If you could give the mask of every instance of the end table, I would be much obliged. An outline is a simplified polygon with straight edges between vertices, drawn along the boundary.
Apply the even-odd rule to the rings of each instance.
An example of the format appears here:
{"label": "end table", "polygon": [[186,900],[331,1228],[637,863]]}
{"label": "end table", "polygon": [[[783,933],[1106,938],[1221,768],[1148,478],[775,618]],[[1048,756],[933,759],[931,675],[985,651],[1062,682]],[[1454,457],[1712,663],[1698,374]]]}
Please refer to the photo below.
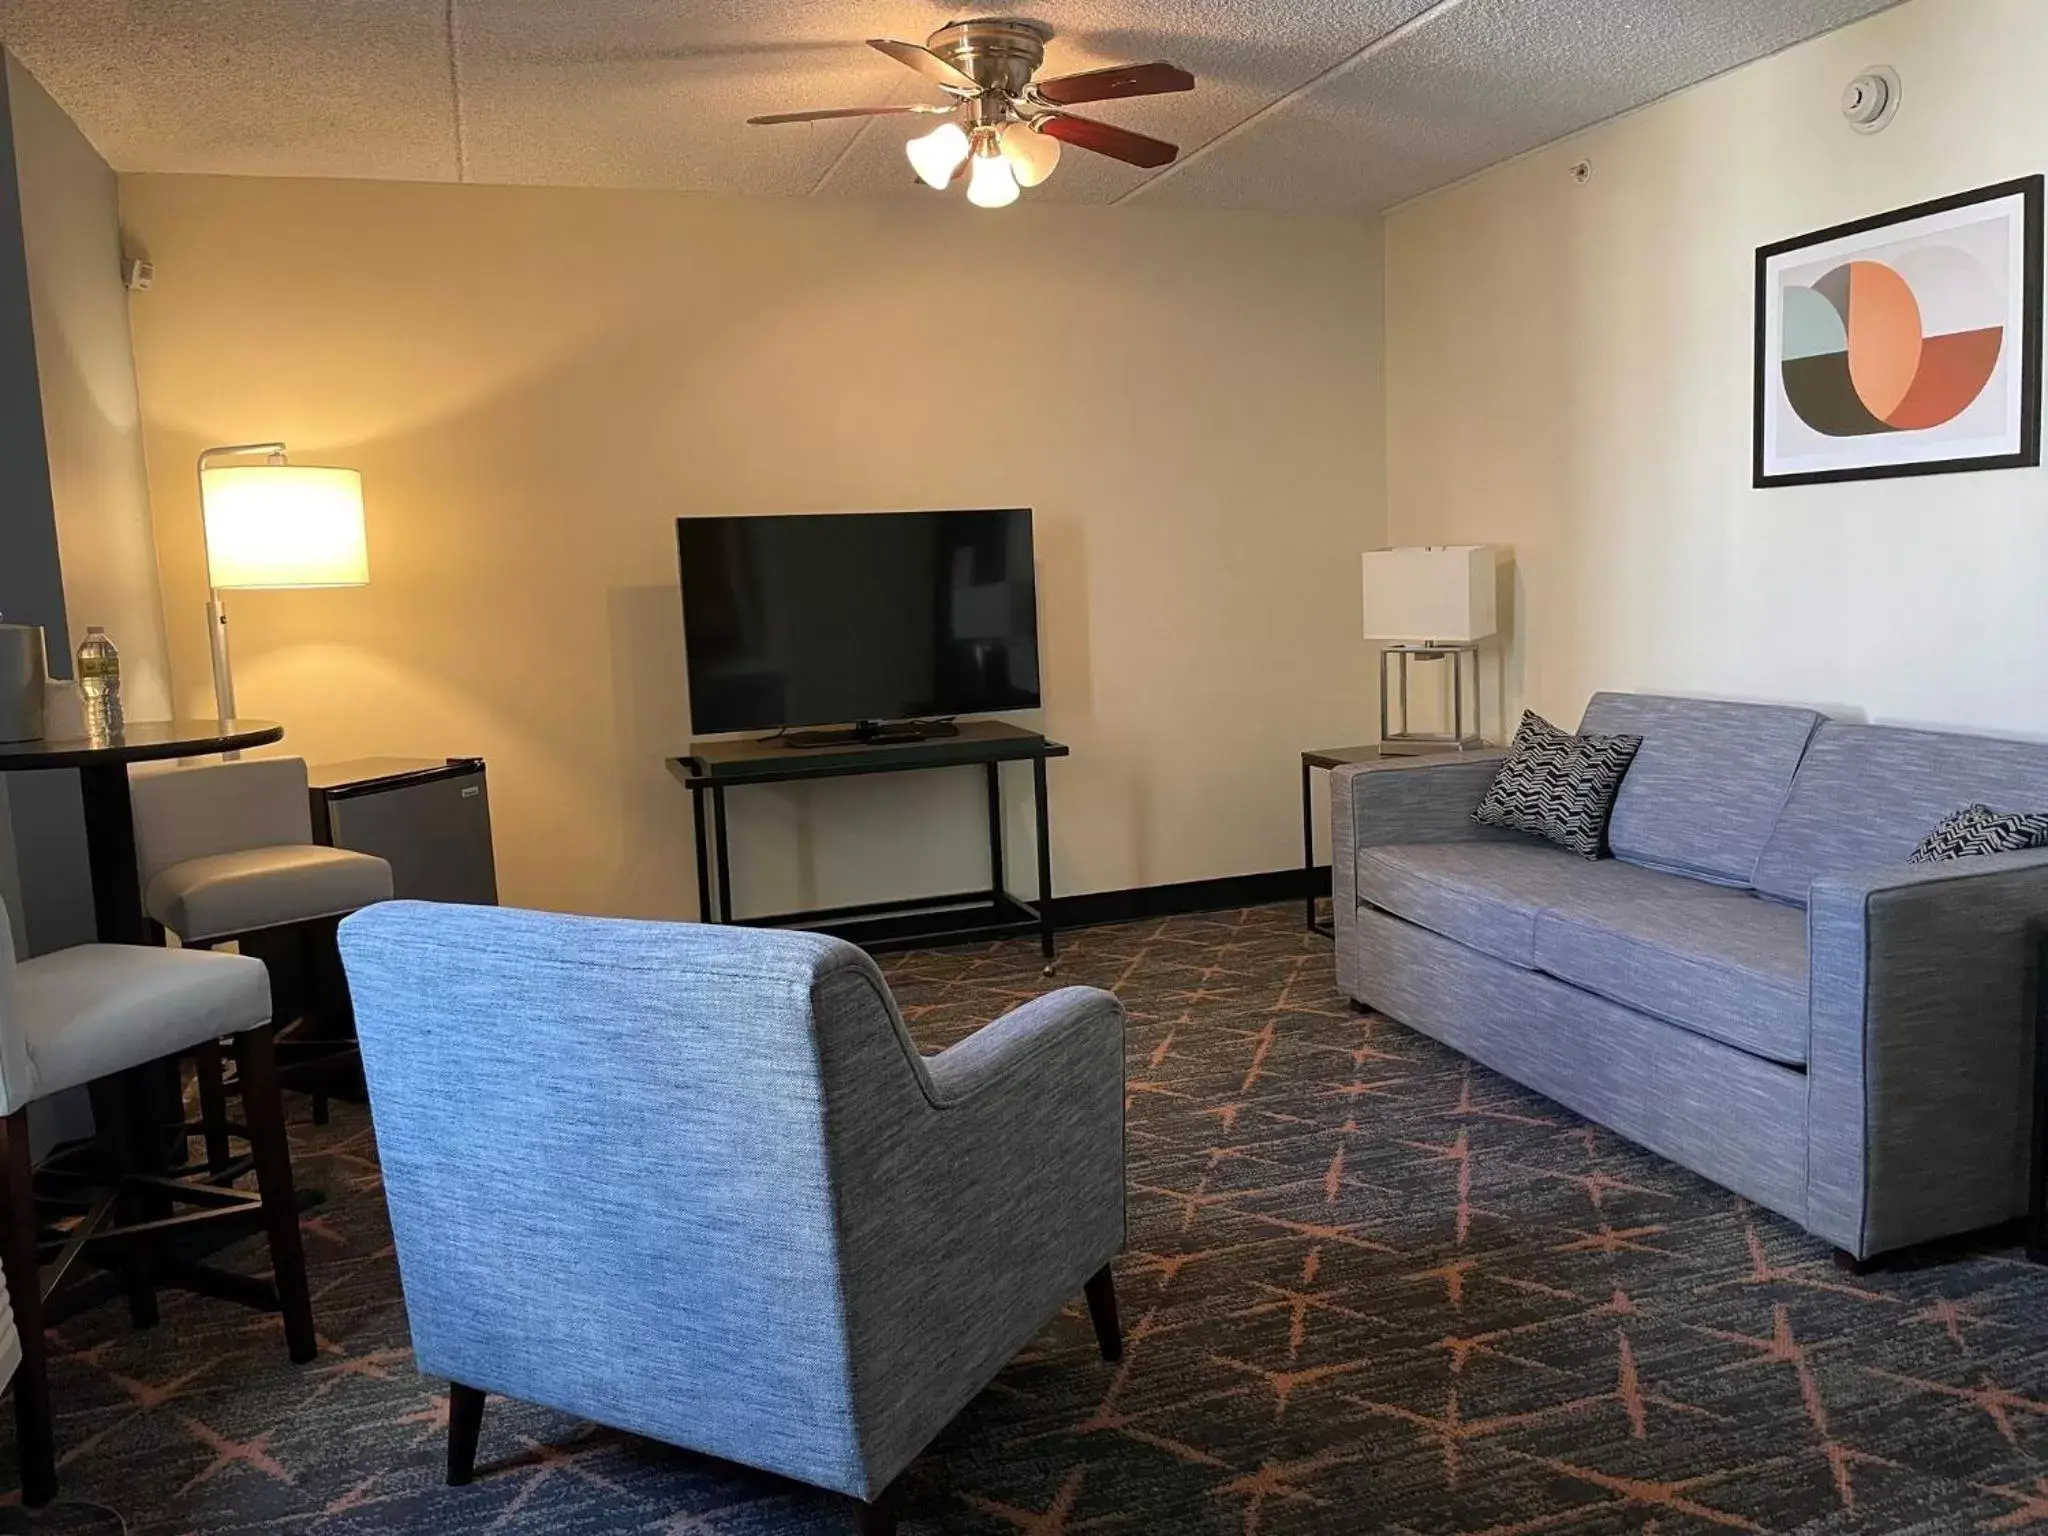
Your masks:
{"label": "end table", "polygon": [[1312,769],[1330,770],[1360,762],[1378,761],[1382,756],[1380,745],[1371,745],[1305,750],[1301,753],[1301,788],[1305,894],[1304,899],[1305,924],[1308,931],[1334,939],[1334,922],[1324,922],[1318,919],[1318,898],[1313,875],[1316,867],[1312,780]]}

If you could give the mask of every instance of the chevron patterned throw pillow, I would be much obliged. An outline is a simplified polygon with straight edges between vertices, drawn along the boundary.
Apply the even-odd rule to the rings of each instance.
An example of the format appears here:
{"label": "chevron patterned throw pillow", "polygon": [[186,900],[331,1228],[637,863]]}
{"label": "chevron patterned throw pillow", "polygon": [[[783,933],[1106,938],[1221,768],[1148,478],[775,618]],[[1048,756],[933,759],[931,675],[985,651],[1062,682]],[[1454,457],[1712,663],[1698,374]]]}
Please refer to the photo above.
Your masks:
{"label": "chevron patterned throw pillow", "polygon": [[1911,863],[1931,863],[1978,855],[2021,851],[2048,846],[2048,812],[2005,815],[1984,804],[1972,804],[1947,815],[1921,842],[1908,858]]}
{"label": "chevron patterned throw pillow", "polygon": [[1561,730],[1533,712],[1525,711],[1508,753],[1472,818],[1480,824],[1532,833],[1586,858],[1597,859],[1606,852],[1607,828],[1616,795],[1643,738],[1632,735],[1575,735]]}

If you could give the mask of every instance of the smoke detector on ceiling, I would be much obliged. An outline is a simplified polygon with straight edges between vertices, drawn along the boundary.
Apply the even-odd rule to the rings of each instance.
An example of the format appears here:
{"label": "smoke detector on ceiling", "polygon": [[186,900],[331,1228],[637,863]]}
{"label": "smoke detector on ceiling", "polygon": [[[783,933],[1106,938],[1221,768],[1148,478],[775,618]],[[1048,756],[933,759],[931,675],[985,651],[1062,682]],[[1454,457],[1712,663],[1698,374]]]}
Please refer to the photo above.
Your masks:
{"label": "smoke detector on ceiling", "polygon": [[1867,135],[1881,132],[1895,117],[1901,101],[1901,83],[1897,72],[1888,66],[1874,66],[1852,80],[1845,89],[1842,100],[1842,115],[1856,132]]}

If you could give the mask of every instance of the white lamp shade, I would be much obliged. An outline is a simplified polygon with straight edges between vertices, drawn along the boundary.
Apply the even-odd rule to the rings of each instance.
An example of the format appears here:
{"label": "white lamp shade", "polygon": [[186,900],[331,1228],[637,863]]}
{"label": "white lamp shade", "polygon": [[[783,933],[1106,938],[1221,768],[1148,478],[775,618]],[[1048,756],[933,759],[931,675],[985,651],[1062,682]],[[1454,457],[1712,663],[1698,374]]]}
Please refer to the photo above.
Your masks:
{"label": "white lamp shade", "polygon": [[1372,639],[1454,643],[1471,643],[1496,634],[1496,551],[1492,545],[1420,547],[1371,551],[1363,555],[1364,638]]}
{"label": "white lamp shade", "polygon": [[359,472],[348,469],[280,464],[206,468],[201,472],[202,504],[211,587],[254,588],[357,586],[369,582],[364,509]]}

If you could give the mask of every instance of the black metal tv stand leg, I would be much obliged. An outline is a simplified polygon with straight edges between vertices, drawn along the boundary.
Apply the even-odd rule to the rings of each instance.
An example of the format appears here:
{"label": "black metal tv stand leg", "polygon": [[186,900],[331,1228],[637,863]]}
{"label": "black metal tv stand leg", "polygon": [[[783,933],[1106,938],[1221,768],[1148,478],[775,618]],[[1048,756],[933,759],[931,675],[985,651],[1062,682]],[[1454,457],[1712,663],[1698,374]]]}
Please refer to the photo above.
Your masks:
{"label": "black metal tv stand leg", "polygon": [[1037,850],[1038,897],[1037,905],[1042,955],[1045,961],[1044,974],[1049,976],[1056,970],[1047,779],[1047,759],[1043,754],[1032,757]]}
{"label": "black metal tv stand leg", "polygon": [[717,923],[728,923],[732,921],[731,879],[728,846],[728,830],[724,786],[713,785],[711,792],[716,843]]}
{"label": "black metal tv stand leg", "polygon": [[987,822],[992,902],[999,904],[1007,897],[1004,844],[1004,822],[1001,798],[1000,762],[991,761],[986,764]]}
{"label": "black metal tv stand leg", "polygon": [[695,837],[695,869],[697,888],[699,922],[711,923],[715,920],[711,899],[708,838],[704,799],[706,792],[702,787],[694,787],[689,790],[691,796]]}

